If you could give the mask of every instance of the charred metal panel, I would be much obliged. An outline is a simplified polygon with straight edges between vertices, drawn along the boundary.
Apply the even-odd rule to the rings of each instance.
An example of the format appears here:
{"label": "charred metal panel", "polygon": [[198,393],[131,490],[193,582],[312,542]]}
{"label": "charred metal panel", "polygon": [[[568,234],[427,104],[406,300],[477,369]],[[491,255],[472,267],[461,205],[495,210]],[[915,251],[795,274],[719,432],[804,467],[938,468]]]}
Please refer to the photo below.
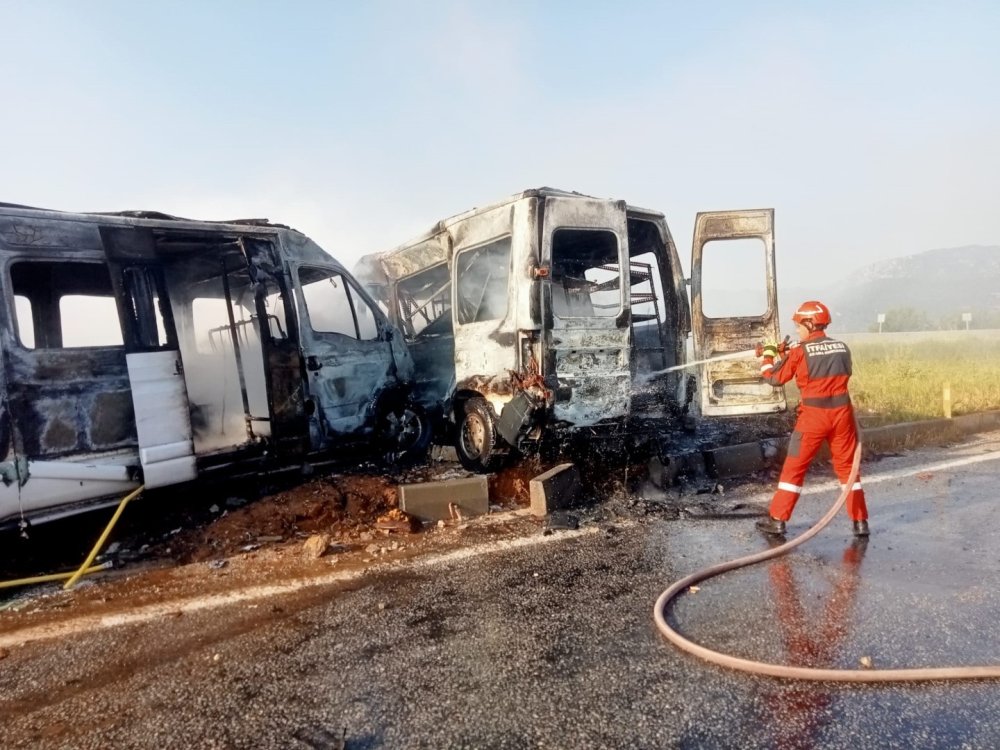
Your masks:
{"label": "charred metal panel", "polygon": [[192,440],[192,433],[186,387],[177,351],[171,350],[144,352],[127,352],[126,357],[128,366],[139,446],[139,453],[144,475],[144,484],[149,488],[160,487],[194,479],[197,473]]}
{"label": "charred metal panel", "polygon": [[330,264],[340,267],[340,264],[308,237],[294,230],[281,230],[278,234],[280,241],[280,249],[284,260]]}
{"label": "charred metal panel", "polygon": [[74,251],[102,251],[101,239],[96,225],[77,221],[39,220],[30,218],[8,217],[0,216],[0,243],[13,250],[24,249],[52,249]]}
{"label": "charred metal panel", "polygon": [[[542,285],[539,269],[543,264],[541,259],[539,213],[540,200],[535,197],[516,202],[512,208],[512,227],[513,251],[512,264],[514,280],[511,291],[515,325],[518,331],[541,330],[540,290]],[[527,363],[521,361],[522,367]]]}
{"label": "charred metal panel", "polygon": [[522,391],[504,405],[497,421],[497,431],[506,442],[513,446],[518,446],[522,438],[529,433],[542,418],[544,414],[544,401],[541,401]]}
{"label": "charred metal panel", "polygon": [[400,279],[405,278],[423,269],[442,263],[449,262],[451,257],[451,244],[450,237],[446,234],[440,234],[416,246],[402,249],[396,253],[380,255],[380,263],[389,279]]}
{"label": "charred metal panel", "polygon": [[[455,222],[448,227],[453,237],[454,255],[452,263],[453,313],[455,317],[455,347],[454,372],[456,383],[502,383],[509,380],[509,373],[519,368],[518,353],[515,344],[516,297],[514,292],[521,283],[514,247],[513,228],[514,206],[503,205]],[[490,402],[498,414],[513,395],[513,390],[490,388],[483,390],[473,387]],[[491,313],[481,318],[465,314],[469,294],[481,302],[485,298],[492,298]],[[486,276],[500,280],[500,285],[485,281]]]}
{"label": "charred metal panel", "polygon": [[393,346],[397,335],[377,305],[347,273],[343,267],[327,259],[325,263],[293,263],[297,310],[300,326],[301,345],[308,377],[308,396],[315,408],[312,416],[314,428],[309,431],[318,449],[334,444],[342,436],[371,433],[375,428],[374,416],[377,412],[377,399],[383,392],[395,390],[402,384],[408,385],[413,363],[406,352]]}
{"label": "charred metal panel", "polygon": [[722,238],[757,237],[767,236],[771,233],[773,224],[773,210],[762,210],[760,211],[732,212],[704,212],[698,214],[698,228],[700,232],[700,238],[707,242],[709,238],[717,239]]}
{"label": "charred metal panel", "polygon": [[95,398],[91,433],[92,441],[95,445],[105,447],[127,445],[135,438],[134,423],[134,410],[129,391],[99,393]]}
{"label": "charred metal panel", "polygon": [[39,519],[48,520],[72,514],[86,508],[96,500],[110,497],[113,503],[125,493],[137,487],[139,483],[135,457],[130,451],[62,460],[43,461],[20,459],[2,465],[4,480],[0,485],[0,521],[19,516],[30,516],[35,522]]}
{"label": "charred metal panel", "polygon": [[502,401],[510,398],[515,392],[515,387],[509,372],[505,374],[496,376],[480,375],[471,376],[457,382],[457,391],[473,391],[485,396],[487,400]]}
{"label": "charred metal panel", "polygon": [[309,391],[321,416],[326,438],[331,439],[336,435],[348,435],[373,428],[366,419],[375,393],[389,383],[395,383],[392,358],[387,347],[363,346],[367,343],[338,336],[336,341],[312,340],[308,345],[307,368],[310,372]]}
{"label": "charred metal panel", "polygon": [[[389,341],[400,381],[413,383],[412,394],[414,401],[431,414],[440,417],[451,397],[454,384],[454,329],[451,308],[452,302],[451,279],[447,256],[438,251],[450,245],[447,236],[437,235],[419,244],[405,262],[397,262],[387,253],[365,256],[354,268],[358,280],[374,298],[395,327]],[[423,267],[417,267],[408,262],[420,258],[415,263],[428,263]],[[394,275],[399,273],[406,274],[399,279]]]}
{"label": "charred metal panel", "polygon": [[[593,426],[601,422],[626,419],[631,409],[631,328],[618,321],[620,312],[628,310],[628,287],[621,269],[629,267],[629,251],[625,204],[606,201],[549,197],[545,202],[542,241],[542,262],[551,269],[544,298],[544,317],[551,327],[546,331],[548,355],[544,373],[548,383],[554,383],[557,395],[553,409],[555,419],[577,427]],[[610,298],[618,301],[613,309],[599,309],[594,306],[594,294],[599,294],[602,285],[618,292]],[[614,283],[604,282],[586,274],[593,267],[600,269],[601,279],[616,279]],[[610,234],[615,244],[611,259],[603,260]],[[567,244],[557,245],[559,232],[571,232]],[[588,244],[587,238],[592,235],[595,243]]]}
{"label": "charred metal panel", "polygon": [[[8,399],[4,397],[0,397],[0,461],[10,455],[11,449],[11,417],[8,406]],[[3,372],[0,368],[0,387],[2,387],[4,393],[6,393],[6,386],[3,382]],[[2,358],[0,358],[0,367],[2,367]]]}
{"label": "charred metal panel", "polygon": [[606,420],[624,418],[629,414],[631,394],[631,375],[628,368],[629,354],[623,346],[617,330],[605,333],[589,331],[581,335],[578,330],[560,331],[559,339],[554,338],[552,343],[556,383],[559,395],[554,406],[554,417],[575,426],[590,426]]}
{"label": "charred metal panel", "polygon": [[51,458],[137,446],[130,388],[123,349],[45,350],[26,351],[15,345],[7,350],[5,361],[10,417],[17,426],[18,452],[33,458]]}
{"label": "charred metal panel", "polygon": [[[0,249],[5,257],[0,285],[7,303],[0,307],[0,344],[4,350],[3,371],[6,399],[0,419],[4,454],[32,459],[60,457],[135,448],[136,440],[123,347],[97,347],[63,348],[59,304],[60,294],[111,295],[97,224],[52,218],[0,216]],[[34,326],[34,349],[28,348],[18,339],[13,294],[25,295],[32,303],[32,317],[25,320],[25,326]],[[14,276],[20,286],[11,286]]]}
{"label": "charred metal panel", "polygon": [[628,415],[631,401],[631,380],[629,375],[605,375],[577,376],[570,375],[558,377],[560,393],[568,394],[568,400],[556,400],[553,410],[554,418],[575,427],[586,427],[622,419]]}
{"label": "charred metal panel", "polygon": [[249,273],[255,289],[255,302],[258,322],[269,321],[275,311],[267,310],[267,301],[275,291],[278,295],[277,302],[287,330],[277,331],[270,325],[258,325],[264,360],[264,369],[272,439],[277,452],[290,456],[302,454],[308,449],[308,423],[305,404],[305,371],[299,347],[298,326],[291,295],[277,248],[272,242],[258,239],[244,239],[244,248],[249,265]]}

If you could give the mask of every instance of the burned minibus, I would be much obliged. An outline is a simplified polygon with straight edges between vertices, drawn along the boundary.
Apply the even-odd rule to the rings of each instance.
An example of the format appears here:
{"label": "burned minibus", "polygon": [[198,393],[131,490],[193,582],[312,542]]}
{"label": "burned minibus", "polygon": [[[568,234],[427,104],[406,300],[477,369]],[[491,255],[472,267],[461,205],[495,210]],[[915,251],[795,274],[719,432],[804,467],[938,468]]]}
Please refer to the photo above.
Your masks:
{"label": "burned minibus", "polygon": [[409,402],[414,366],[405,344],[381,310],[344,267],[301,232],[262,220],[202,222],[152,212],[66,213],[0,203],[0,359],[0,449],[0,525],[46,520],[114,500],[140,483],[150,490],[213,474],[221,476],[307,464],[355,442],[397,456],[424,451],[431,439],[426,418]]}
{"label": "burned minibus", "polygon": [[[696,218],[691,278],[686,280],[663,213],[544,187],[522,192],[500,202],[440,221],[430,231],[392,250],[363,257],[353,270],[405,337],[416,365],[414,396],[435,418],[438,440],[453,440],[462,464],[475,471],[496,469],[510,450],[535,447],[551,436],[584,436],[617,442],[647,441],[681,426],[693,400],[706,417],[783,411],[783,393],[762,382],[753,357],[728,359],[687,370],[689,336],[693,330],[695,360],[752,349],[756,342],[778,336],[772,210],[702,213]],[[702,301],[702,256],[709,245],[713,260],[729,261],[723,248],[733,241],[753,241],[762,271],[755,283],[763,295],[760,308],[738,316],[709,317]]]}

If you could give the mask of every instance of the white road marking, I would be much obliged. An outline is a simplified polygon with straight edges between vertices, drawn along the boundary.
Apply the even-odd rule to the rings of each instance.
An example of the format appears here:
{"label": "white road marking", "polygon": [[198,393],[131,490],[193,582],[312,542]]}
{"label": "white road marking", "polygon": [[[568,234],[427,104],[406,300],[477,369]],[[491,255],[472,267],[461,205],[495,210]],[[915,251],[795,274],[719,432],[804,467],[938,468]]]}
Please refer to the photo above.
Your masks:
{"label": "white road marking", "polygon": [[0,647],[8,648],[22,645],[28,642],[59,638],[121,626],[140,624],[183,613],[193,613],[236,604],[259,601],[297,592],[307,588],[334,584],[354,580],[371,573],[398,569],[429,567],[447,564],[496,552],[559,542],[595,533],[599,530],[597,526],[589,526],[582,529],[561,531],[550,535],[534,534],[530,536],[489,542],[416,559],[385,563],[351,571],[340,571],[281,584],[248,587],[224,593],[178,600],[139,607],[132,610],[108,615],[88,615],[65,621],[24,628],[0,635]]}
{"label": "white road marking", "polygon": [[[354,580],[372,572],[386,571],[391,569],[432,567],[468,559],[495,552],[564,541],[598,532],[598,527],[589,526],[582,529],[563,531],[547,536],[537,534],[525,537],[490,542],[412,560],[383,564],[350,571],[341,571],[279,585],[255,586],[218,594],[150,605],[111,615],[91,615],[57,623],[24,628],[0,635],[0,647],[8,648],[22,645],[28,642],[67,637],[82,633],[149,622],[182,613],[192,613],[241,603],[252,602],[293,593],[309,588]],[[882,473],[863,474],[862,483],[868,485],[897,480],[923,473],[935,473],[1000,459],[1000,451],[996,451]],[[837,481],[829,481],[804,488],[802,495],[808,495],[840,490]],[[753,498],[769,499],[770,495],[759,494]]]}
{"label": "white road marking", "polygon": [[[930,464],[879,473],[869,473],[863,469],[861,479],[862,488],[888,481],[893,481],[921,474],[942,472],[984,462],[1000,460],[1000,450],[995,452],[980,454]],[[840,491],[841,485],[835,480],[810,485],[804,488],[801,495],[813,495],[833,491]],[[750,502],[763,501],[769,501],[773,492],[755,494],[749,500]]]}

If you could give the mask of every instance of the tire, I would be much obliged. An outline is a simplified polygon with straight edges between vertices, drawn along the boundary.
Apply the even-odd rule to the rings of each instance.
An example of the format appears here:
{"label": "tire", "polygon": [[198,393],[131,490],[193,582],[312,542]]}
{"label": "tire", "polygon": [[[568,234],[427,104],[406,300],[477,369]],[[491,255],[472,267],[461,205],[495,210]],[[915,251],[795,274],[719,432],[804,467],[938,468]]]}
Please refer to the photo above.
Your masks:
{"label": "tire", "polygon": [[462,416],[457,428],[456,437],[456,452],[461,463],[467,470],[479,473],[488,473],[496,470],[502,466],[509,451],[496,431],[496,417],[490,405],[481,396],[467,400],[464,404]]}
{"label": "tire", "polygon": [[411,465],[422,461],[426,458],[432,437],[432,431],[429,417],[422,408],[413,404],[404,404],[384,413],[380,420],[379,428],[385,451],[385,459],[387,463],[398,465]]}

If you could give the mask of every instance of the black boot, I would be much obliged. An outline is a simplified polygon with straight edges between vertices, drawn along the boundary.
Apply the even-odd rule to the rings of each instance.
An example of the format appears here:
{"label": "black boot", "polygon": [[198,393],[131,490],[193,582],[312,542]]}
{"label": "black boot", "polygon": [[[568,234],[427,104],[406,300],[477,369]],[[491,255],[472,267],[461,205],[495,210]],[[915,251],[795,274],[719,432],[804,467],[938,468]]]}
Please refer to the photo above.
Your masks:
{"label": "black boot", "polygon": [[782,520],[771,517],[768,517],[768,519],[759,521],[755,524],[757,528],[766,534],[779,536],[785,534],[786,522]]}
{"label": "black boot", "polygon": [[867,520],[857,520],[853,522],[853,532],[856,537],[865,537],[869,536],[869,528]]}

